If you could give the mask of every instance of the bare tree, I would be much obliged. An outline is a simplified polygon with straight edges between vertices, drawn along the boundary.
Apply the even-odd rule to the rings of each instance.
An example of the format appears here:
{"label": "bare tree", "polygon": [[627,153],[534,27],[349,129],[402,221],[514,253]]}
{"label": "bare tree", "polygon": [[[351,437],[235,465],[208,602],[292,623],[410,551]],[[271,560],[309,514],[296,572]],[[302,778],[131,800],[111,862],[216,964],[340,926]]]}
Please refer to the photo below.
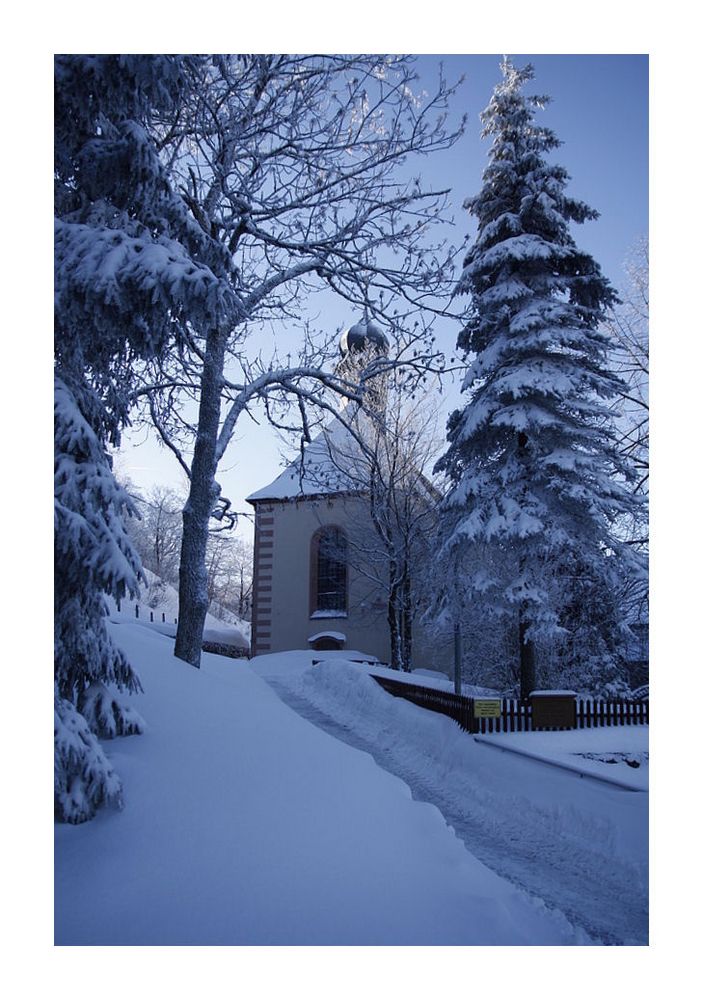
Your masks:
{"label": "bare tree", "polygon": [[391,322],[397,333],[398,357],[377,361],[380,366],[411,361],[417,365],[433,356],[423,321],[412,325],[421,307],[447,291],[451,253],[440,243],[429,245],[427,229],[446,209],[446,192],[427,192],[410,172],[409,158],[445,149],[455,141],[463,128],[447,129],[445,107],[450,90],[440,78],[437,94],[421,101],[414,93],[414,79],[408,56],[263,56],[214,58],[203,63],[200,86],[175,115],[161,121],[162,157],[199,236],[202,258],[219,284],[228,286],[226,315],[219,310],[211,323],[193,327],[190,343],[144,370],[144,386],[134,397],[148,400],[149,417],[189,478],[189,495],[184,508],[176,656],[198,666],[207,599],[206,552],[210,517],[232,524],[234,517],[215,477],[240,417],[263,398],[268,416],[276,421],[276,407],[293,397],[298,400],[300,426],[309,437],[307,406],[330,410],[329,391],[360,399],[360,387],[325,371],[329,345],[305,335],[298,351],[284,353],[260,342],[265,323],[274,319],[294,326],[308,293],[325,288]]}
{"label": "bare tree", "polygon": [[143,566],[165,582],[176,585],[178,581],[178,563],[181,541],[181,513],[185,499],[173,489],[160,486],[155,486],[145,494],[137,493],[132,486],[128,488],[140,515],[140,520],[133,520],[129,527],[130,534],[139,553]]}
{"label": "bare tree", "polygon": [[[425,568],[430,560],[437,523],[437,509],[441,495],[426,474],[443,443],[437,431],[437,409],[429,393],[421,393],[416,385],[413,392],[401,370],[392,372],[369,387],[368,394],[377,406],[349,404],[338,419],[345,431],[327,436],[323,457],[317,468],[306,468],[306,476],[326,490],[332,486],[341,493],[360,497],[368,506],[368,514],[373,530],[369,532],[368,523],[358,520],[346,526],[347,558],[357,573],[368,581],[374,591],[384,593],[393,669],[412,670],[413,626],[428,604]],[[359,357],[358,363],[362,368],[367,362]]]}
{"label": "bare tree", "polygon": [[[634,491],[643,499],[640,507],[621,520],[620,529],[629,544],[646,556],[649,540],[648,510],[649,460],[649,241],[645,236],[634,247],[625,263],[627,281],[621,294],[622,300],[609,314],[606,325],[612,340],[615,369],[627,386],[614,401],[615,420],[621,452],[634,464],[637,475]],[[634,646],[639,645],[646,652],[638,658],[646,662],[648,607],[648,579],[642,574],[628,574],[620,581],[617,592],[617,602],[621,619],[632,629]]]}
{"label": "bare tree", "polygon": [[[637,243],[625,264],[627,280],[620,304],[611,309],[605,325],[613,341],[612,361],[614,369],[626,385],[625,390],[619,393],[614,402],[614,408],[617,413],[616,422],[621,450],[633,464],[638,474],[634,491],[646,497],[648,490],[649,466],[649,258],[647,237]],[[631,520],[628,526],[630,540],[633,544],[646,545],[648,538],[646,507],[642,507],[641,514]]]}
{"label": "bare tree", "polygon": [[208,606],[212,609],[213,604],[234,614],[238,617],[246,620],[250,617],[252,585],[253,579],[252,574],[253,554],[251,545],[247,545],[241,537],[218,533],[210,533],[206,557],[208,580]]}
{"label": "bare tree", "polygon": [[[127,480],[121,477],[120,482],[135,504],[139,517],[131,519],[129,533],[145,569],[153,573],[157,580],[148,582],[148,589],[144,599],[149,606],[156,607],[163,597],[165,583],[178,587],[180,550],[182,542],[182,511],[186,498],[173,489],[156,485],[143,495]],[[252,548],[240,536],[220,532],[216,529],[209,532],[206,557],[208,608],[213,604],[234,614],[239,618],[247,618],[250,611],[252,578]]]}

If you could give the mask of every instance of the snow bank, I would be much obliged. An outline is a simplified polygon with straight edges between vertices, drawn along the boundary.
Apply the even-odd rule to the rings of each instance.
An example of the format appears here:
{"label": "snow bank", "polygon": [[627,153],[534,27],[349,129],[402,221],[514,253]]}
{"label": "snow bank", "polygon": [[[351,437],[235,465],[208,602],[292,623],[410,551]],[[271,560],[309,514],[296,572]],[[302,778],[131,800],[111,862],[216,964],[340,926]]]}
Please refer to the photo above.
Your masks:
{"label": "snow bank", "polygon": [[566,766],[577,768],[584,774],[622,782],[634,789],[645,790],[649,788],[649,726],[627,725],[551,732],[509,733],[491,734],[479,737],[482,742],[520,752],[532,753]]}
{"label": "snow bank", "polygon": [[[203,632],[203,641],[232,646],[243,651],[249,651],[249,644],[237,627],[220,624],[218,628],[206,627]],[[177,629],[176,624],[167,622],[151,621],[147,618],[136,619],[129,614],[114,612],[110,615],[110,621],[114,624],[125,624],[143,628],[171,638],[175,637]]]}
{"label": "snow bank", "polygon": [[[135,604],[139,606],[140,617],[137,621],[149,623],[149,613],[153,610],[154,624],[170,626],[169,630],[162,629],[163,633],[175,635],[175,620],[178,615],[179,600],[177,590],[148,569],[142,569],[148,586],[142,588],[142,592],[138,600],[125,600],[121,602],[121,612],[117,611],[116,601],[109,595],[105,595],[111,619],[115,621],[132,622],[136,621]],[[249,647],[251,624],[230,612],[226,612],[234,621],[224,621],[207,611],[205,622],[204,640],[214,642],[220,642],[244,649]],[[160,620],[165,614],[166,622]],[[219,639],[215,634],[225,636]],[[154,603],[148,604],[150,598]]]}
{"label": "snow bank", "polygon": [[[539,844],[559,841],[561,848],[579,858],[584,878],[602,878],[603,872],[619,869],[618,879],[640,887],[646,897],[648,861],[648,796],[615,789],[582,780],[575,775],[510,754],[501,755],[469,738],[453,721],[388,694],[356,665],[328,659],[290,679],[290,686],[325,715],[359,735],[427,788],[441,787],[442,796],[456,813],[470,813],[471,821],[500,829],[500,837]],[[623,729],[593,730],[593,747],[618,738],[625,740]],[[525,739],[554,735],[564,737],[572,734],[522,734]],[[261,669],[254,659],[254,670]]]}
{"label": "snow bank", "polygon": [[[257,674],[265,678],[283,677],[289,679],[300,676],[312,666],[313,660],[352,662],[355,669],[366,674],[373,674],[396,681],[453,693],[454,685],[447,675],[438,671],[419,668],[408,673],[392,669],[380,663],[374,654],[349,649],[316,651],[307,649],[288,651],[257,656],[252,662]],[[463,695],[479,697],[499,696],[498,692],[492,689],[464,684],[462,688]]]}
{"label": "snow bank", "polygon": [[[133,700],[150,727],[145,735],[111,742],[105,747],[124,780],[127,805],[122,812],[105,812],[90,824],[56,827],[55,862],[56,943],[61,944],[123,945],[346,944],[569,944],[583,940],[565,919],[511,887],[469,854],[435,807],[412,800],[407,785],[380,769],[369,756],[331,738],[288,709],[246,663],[204,654],[201,671],[175,659],[160,634],[135,625],[111,624],[112,635],[139,671],[146,693]],[[381,689],[353,666],[329,660],[315,675],[351,704],[371,712]]]}

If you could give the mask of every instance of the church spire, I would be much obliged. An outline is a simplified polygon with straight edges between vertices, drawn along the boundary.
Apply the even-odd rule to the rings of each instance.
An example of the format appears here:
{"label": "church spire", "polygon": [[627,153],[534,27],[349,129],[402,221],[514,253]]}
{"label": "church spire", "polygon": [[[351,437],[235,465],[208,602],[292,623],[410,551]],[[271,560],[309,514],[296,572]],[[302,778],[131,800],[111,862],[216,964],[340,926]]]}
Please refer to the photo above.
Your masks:
{"label": "church spire", "polygon": [[[340,360],[337,366],[337,374],[351,382],[358,383],[367,369],[380,358],[388,356],[390,342],[380,327],[368,318],[368,308],[364,307],[364,319],[356,323],[343,332],[340,338]],[[364,408],[370,413],[381,416],[385,411],[387,399],[386,374],[380,374],[368,380],[364,392]]]}

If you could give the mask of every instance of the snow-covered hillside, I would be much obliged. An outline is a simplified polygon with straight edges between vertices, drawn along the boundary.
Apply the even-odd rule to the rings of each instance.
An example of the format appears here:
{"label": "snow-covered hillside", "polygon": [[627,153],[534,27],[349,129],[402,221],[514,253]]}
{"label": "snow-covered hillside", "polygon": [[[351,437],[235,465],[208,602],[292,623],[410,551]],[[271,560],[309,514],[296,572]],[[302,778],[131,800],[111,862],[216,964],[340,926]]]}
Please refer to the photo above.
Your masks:
{"label": "snow-covered hillside", "polygon": [[[559,944],[590,943],[562,914],[512,886],[469,853],[436,807],[413,799],[406,784],[379,768],[370,757],[332,738],[287,708],[246,662],[205,654],[199,672],[173,657],[166,639],[144,624],[110,624],[112,636],[134,664],[145,690],[133,703],[149,724],[146,734],[104,744],[124,780],[126,803],[122,812],[103,810],[92,823],[56,827],[55,871],[56,943],[63,944],[124,945],[309,944]],[[391,706],[395,701],[379,689],[377,694]]]}
{"label": "snow-covered hillside", "polygon": [[[112,620],[128,621],[132,620],[137,621],[136,606],[139,607],[139,621],[148,622],[152,611],[155,624],[166,624],[172,628],[161,630],[167,634],[175,634],[175,624],[178,614],[178,594],[175,588],[147,569],[142,569],[148,585],[143,588],[138,600],[122,600],[119,613],[115,600],[109,595],[105,595]],[[251,623],[244,620],[224,609],[218,609],[218,615],[208,612],[206,616],[204,638],[207,641],[233,645],[239,648],[248,648],[250,641]]]}

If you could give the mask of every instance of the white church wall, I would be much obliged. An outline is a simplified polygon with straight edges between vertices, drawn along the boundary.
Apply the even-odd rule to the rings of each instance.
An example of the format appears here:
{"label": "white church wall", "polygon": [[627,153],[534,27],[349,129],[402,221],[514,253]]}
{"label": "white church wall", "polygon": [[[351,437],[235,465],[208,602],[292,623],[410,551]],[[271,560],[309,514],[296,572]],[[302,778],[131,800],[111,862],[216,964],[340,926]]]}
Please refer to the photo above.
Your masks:
{"label": "white church wall", "polygon": [[346,615],[311,615],[310,572],[310,548],[313,537],[322,525],[335,525],[344,528],[363,517],[364,502],[358,498],[344,499],[335,497],[331,499],[257,503],[257,526],[255,550],[255,609],[253,627],[253,653],[260,653],[309,648],[308,638],[326,628],[346,635],[346,647],[375,655],[386,662],[390,654],[382,597],[350,565],[348,581],[348,606]]}
{"label": "white church wall", "polygon": [[[315,499],[257,502],[254,579],[254,610],[252,628],[252,655],[309,647],[309,638],[323,630],[341,633],[346,637],[345,648],[371,654],[386,663],[390,658],[390,646],[386,613],[386,597],[382,587],[369,578],[377,574],[372,563],[363,572],[360,568],[365,558],[361,554],[367,540],[371,549],[375,548],[367,502],[362,497],[341,497],[337,495]],[[321,526],[338,526],[344,529],[349,541],[348,592],[346,615],[334,615],[330,612],[311,614],[311,541]],[[414,628],[415,665],[449,672],[451,668],[451,645],[428,638],[419,624]]]}

